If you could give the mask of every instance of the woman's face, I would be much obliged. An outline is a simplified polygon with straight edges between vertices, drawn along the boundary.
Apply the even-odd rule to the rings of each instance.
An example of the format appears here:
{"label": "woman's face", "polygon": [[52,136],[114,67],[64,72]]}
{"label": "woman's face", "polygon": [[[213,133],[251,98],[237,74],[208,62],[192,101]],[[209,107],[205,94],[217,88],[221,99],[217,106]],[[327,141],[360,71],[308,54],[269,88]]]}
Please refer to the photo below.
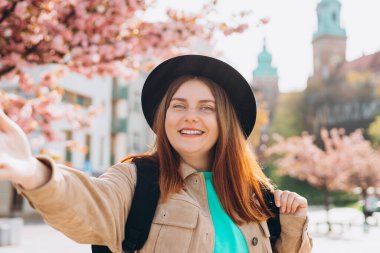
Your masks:
{"label": "woman's face", "polygon": [[166,113],[165,124],[165,131],[170,143],[182,158],[187,157],[197,157],[204,158],[205,156],[209,157],[211,149],[215,144],[219,134],[218,129],[215,99],[207,85],[201,81],[196,79],[192,79],[183,83],[173,95]]}

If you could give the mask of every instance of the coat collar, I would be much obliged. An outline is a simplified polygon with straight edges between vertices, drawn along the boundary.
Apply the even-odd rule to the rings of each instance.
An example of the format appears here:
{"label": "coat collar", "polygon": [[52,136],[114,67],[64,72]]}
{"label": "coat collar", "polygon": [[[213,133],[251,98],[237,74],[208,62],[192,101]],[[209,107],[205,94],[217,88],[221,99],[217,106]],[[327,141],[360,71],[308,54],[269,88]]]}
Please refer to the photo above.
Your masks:
{"label": "coat collar", "polygon": [[179,171],[183,180],[184,180],[189,176],[193,174],[196,174],[197,172],[197,170],[188,164],[184,162],[181,162],[179,169]]}

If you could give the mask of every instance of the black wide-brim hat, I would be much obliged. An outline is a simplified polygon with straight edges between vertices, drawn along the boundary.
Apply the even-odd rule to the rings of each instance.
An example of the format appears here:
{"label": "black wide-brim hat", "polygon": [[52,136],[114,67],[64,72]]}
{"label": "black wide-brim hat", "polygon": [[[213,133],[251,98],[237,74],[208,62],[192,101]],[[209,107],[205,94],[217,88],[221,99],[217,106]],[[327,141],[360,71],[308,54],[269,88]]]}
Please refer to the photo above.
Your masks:
{"label": "black wide-brim hat", "polygon": [[150,127],[153,129],[154,119],[156,111],[171,83],[176,79],[185,75],[190,75],[204,77],[213,81],[225,90],[234,108],[245,136],[248,137],[253,129],[256,119],[257,109],[254,95],[250,86],[243,76],[238,71],[228,64],[220,60],[211,57],[200,55],[182,55],[167,60],[158,65],[148,76],[143,87],[141,99],[143,113]]}

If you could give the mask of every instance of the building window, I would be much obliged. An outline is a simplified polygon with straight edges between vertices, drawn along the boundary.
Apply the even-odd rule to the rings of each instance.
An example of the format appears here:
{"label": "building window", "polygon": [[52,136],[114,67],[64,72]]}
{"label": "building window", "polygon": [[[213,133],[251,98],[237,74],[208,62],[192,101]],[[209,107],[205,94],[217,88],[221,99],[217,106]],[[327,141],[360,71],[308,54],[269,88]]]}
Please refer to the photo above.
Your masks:
{"label": "building window", "polygon": [[77,97],[77,104],[82,105],[80,106],[89,107],[91,104],[91,98],[81,95],[78,94]]}
{"label": "building window", "polygon": [[91,98],[83,95],[81,95],[71,91],[65,90],[63,95],[62,97],[62,101],[67,103],[74,104],[78,104],[84,107],[89,107],[92,103],[92,102]]}
{"label": "building window", "polygon": [[115,155],[116,149],[115,151],[116,139],[116,135],[113,134],[111,137],[111,150],[110,161],[111,165],[115,164]]}
{"label": "building window", "polygon": [[133,151],[138,153],[139,151],[140,153],[140,143],[141,145],[140,138],[140,134],[138,132],[134,132],[133,135]]}
{"label": "building window", "polygon": [[140,96],[141,98],[140,92],[136,91],[135,92],[134,96],[133,100],[134,98],[134,102],[133,111],[135,112],[139,112],[140,110],[141,105],[140,104]]}
{"label": "building window", "polygon": [[[72,151],[71,151],[69,146],[66,146],[65,149],[65,162],[67,163],[71,163],[72,161]],[[72,131],[68,130],[66,131],[65,132],[65,137],[66,141],[72,140]]]}
{"label": "building window", "polygon": [[88,160],[89,162],[91,155],[90,157],[90,152],[91,148],[90,150],[91,142],[91,136],[88,134],[86,134],[85,137],[85,143],[86,147],[85,160]]}

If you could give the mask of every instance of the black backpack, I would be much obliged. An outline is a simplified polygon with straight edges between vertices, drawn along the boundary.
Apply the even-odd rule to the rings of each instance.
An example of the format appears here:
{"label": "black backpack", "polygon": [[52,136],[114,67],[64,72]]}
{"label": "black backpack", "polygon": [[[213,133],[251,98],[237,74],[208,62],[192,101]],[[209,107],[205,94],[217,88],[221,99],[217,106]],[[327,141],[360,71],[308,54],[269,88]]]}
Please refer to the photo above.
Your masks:
{"label": "black backpack", "polygon": [[[142,158],[134,158],[133,161],[135,163],[137,170],[137,179],[135,191],[131,207],[125,227],[125,238],[122,243],[122,247],[125,253],[132,253],[142,248],[148,236],[160,194],[158,182],[159,174],[159,169],[156,163],[150,160]],[[264,189],[263,194],[266,203],[269,209],[275,214],[276,218],[268,218],[267,223],[270,233],[270,238],[272,249],[281,232],[281,229],[279,217],[279,208],[275,206],[273,193]],[[107,246],[99,245],[91,245],[92,253],[112,253]]]}

